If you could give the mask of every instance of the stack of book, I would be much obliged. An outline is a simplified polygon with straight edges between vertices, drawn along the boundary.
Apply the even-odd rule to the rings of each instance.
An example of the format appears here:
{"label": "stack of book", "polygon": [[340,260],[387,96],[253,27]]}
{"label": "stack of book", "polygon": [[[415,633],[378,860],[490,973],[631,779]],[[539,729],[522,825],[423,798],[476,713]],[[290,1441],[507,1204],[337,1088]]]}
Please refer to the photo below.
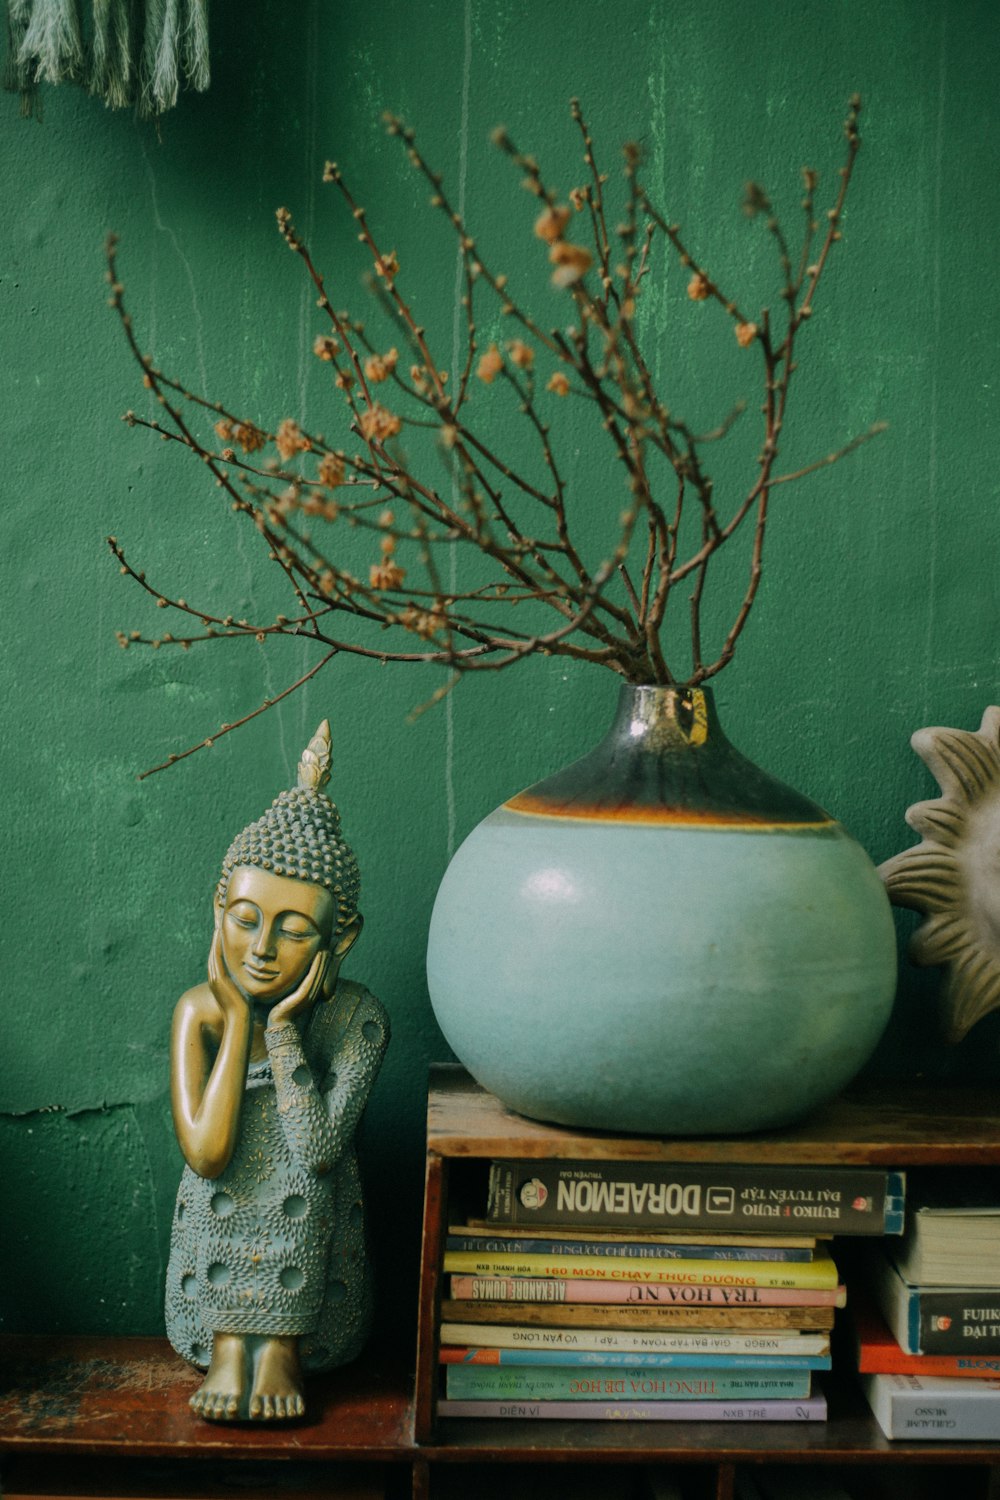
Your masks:
{"label": "stack of book", "polygon": [[858,1365],[865,1394],[884,1433],[891,1438],[990,1440],[1000,1438],[1000,1184],[990,1172],[958,1172],[947,1182],[917,1179],[903,1237],[893,1252],[882,1246],[870,1261],[872,1304],[852,1299]]}
{"label": "stack of book", "polygon": [[441,1309],[440,1356],[445,1376],[440,1416],[659,1420],[822,1421],[827,1405],[813,1375],[830,1367],[830,1330],[846,1295],[823,1236],[898,1233],[902,1226],[902,1181],[897,1174],[861,1169],[764,1166],[683,1167],[608,1161],[572,1162],[493,1162],[486,1217],[450,1226],[443,1265],[447,1283]]}

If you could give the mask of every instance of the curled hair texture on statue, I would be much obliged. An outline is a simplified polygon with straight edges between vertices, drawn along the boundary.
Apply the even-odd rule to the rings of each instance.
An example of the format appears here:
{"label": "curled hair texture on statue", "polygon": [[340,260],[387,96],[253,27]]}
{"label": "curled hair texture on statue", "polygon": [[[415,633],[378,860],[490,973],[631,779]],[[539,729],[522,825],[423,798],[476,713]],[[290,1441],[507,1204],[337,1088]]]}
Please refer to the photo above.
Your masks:
{"label": "curled hair texture on statue", "polygon": [[355,855],[342,836],[339,811],[322,789],[328,780],[331,756],[329,723],[324,719],[299,762],[297,787],[282,792],[263,816],[243,829],[231,843],[224,860],[216,897],[223,904],[232,870],[244,864],[273,874],[318,885],[330,891],[335,898],[337,915],[334,937],[338,937],[357,915],[361,879]]}

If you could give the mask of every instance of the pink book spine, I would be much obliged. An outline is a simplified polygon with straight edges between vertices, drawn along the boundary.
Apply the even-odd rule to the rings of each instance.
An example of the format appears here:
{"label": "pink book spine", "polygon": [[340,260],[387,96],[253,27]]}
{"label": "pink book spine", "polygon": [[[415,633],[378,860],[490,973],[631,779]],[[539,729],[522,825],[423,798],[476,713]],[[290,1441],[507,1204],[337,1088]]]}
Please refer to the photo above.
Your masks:
{"label": "pink book spine", "polygon": [[450,1279],[451,1297],[455,1299],[563,1303],[619,1303],[686,1307],[703,1305],[740,1307],[779,1306],[846,1306],[846,1289],[842,1286],[829,1289],[783,1289],[679,1285],[660,1283],[601,1282],[552,1278],[504,1277],[495,1278],[452,1275]]}

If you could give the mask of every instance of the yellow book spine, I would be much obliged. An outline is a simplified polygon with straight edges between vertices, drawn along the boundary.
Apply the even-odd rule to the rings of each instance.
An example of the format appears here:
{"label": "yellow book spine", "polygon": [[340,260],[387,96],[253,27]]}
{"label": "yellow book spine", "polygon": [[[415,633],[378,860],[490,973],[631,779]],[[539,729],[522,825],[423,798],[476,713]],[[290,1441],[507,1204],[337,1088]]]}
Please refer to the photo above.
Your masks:
{"label": "yellow book spine", "polygon": [[838,1286],[838,1271],[830,1255],[820,1252],[812,1262],[790,1263],[642,1258],[633,1259],[583,1255],[559,1258],[538,1254],[512,1254],[447,1251],[443,1263],[444,1272],[491,1277],[503,1276],[550,1277],[568,1280],[593,1280],[637,1283],[664,1283],[727,1287],[750,1287],[784,1289],[826,1289]]}

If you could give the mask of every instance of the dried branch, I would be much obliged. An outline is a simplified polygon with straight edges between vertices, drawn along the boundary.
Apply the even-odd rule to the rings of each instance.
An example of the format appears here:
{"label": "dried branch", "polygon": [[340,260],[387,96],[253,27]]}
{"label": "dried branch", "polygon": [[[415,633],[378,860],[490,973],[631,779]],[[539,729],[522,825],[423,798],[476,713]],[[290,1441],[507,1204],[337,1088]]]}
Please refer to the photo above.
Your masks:
{"label": "dried branch", "polygon": [[[502,128],[493,137],[539,206],[533,230],[573,316],[570,325],[547,331],[488,261],[404,122],[385,118],[458,241],[465,329],[453,382],[436,353],[433,338],[404,292],[405,272],[333,162],[323,174],[342,200],[371,264],[370,284],[397,340],[388,348],[358,318],[330,302],[324,278],[286,208],[277,211],[278,229],[311,278],[325,325],[312,350],[330,369],[334,401],[341,404],[343,435],[333,444],[287,415],[264,427],[187,385],[143,352],[124,302],[113,236],[107,245],[111,301],[159,414],[126,413],[125,421],[193,452],[238,516],[252,524],[289,589],[289,609],[262,623],[236,618],[220,604],[200,608],[155,588],[109,537],[119,568],[164,610],[198,623],[181,634],[119,631],[122,646],[191,648],[209,641],[291,635],[315,640],[321,659],[282,693],[162,764],[173,764],[285,699],[338,654],[442,666],[448,678],[410,717],[441,701],[467,671],[499,671],[532,655],[557,655],[605,666],[632,683],[703,683],[731,661],[759,590],[772,491],[842,459],[884,429],[879,422],[824,457],[778,473],[778,461],[801,328],[813,316],[818,288],[841,230],[845,201],[860,143],[856,98],[845,121],[846,157],[817,254],[816,172],[804,167],[802,242],[794,251],[765,188],[748,183],[744,206],[774,240],[780,276],[778,326],[766,306],[751,318],[742,301],[720,286],[643,185],[638,148],[627,145],[618,189],[597,164],[591,132],[577,100],[570,110],[583,144],[586,181],[562,195]],[[662,398],[639,331],[638,310],[645,288],[665,257],[684,267],[691,301],[722,306],[739,345],[759,360],[761,429],[755,476],[742,494],[717,497],[704,450],[726,438],[748,405],[742,397],[707,431],[696,433]],[[618,477],[597,501],[570,484],[552,418],[567,395],[592,407]],[[712,557],[752,523],[743,596],[714,656],[703,644],[702,603]],[[688,578],[690,666],[685,673],[663,653],[671,591]],[[507,400],[534,449],[526,466],[523,445],[498,446],[482,419],[497,400]],[[482,349],[473,308],[492,296],[520,336]],[[486,562],[465,587],[446,587],[439,564],[441,546]],[[584,505],[605,505],[605,554],[594,559],[581,541],[578,521]],[[431,436],[448,477],[447,493],[425,470]],[[410,429],[421,458],[412,462],[402,446]],[[530,614],[519,629],[508,620],[515,606]],[[541,361],[555,367],[542,389]],[[371,545],[366,577],[357,559]]]}

